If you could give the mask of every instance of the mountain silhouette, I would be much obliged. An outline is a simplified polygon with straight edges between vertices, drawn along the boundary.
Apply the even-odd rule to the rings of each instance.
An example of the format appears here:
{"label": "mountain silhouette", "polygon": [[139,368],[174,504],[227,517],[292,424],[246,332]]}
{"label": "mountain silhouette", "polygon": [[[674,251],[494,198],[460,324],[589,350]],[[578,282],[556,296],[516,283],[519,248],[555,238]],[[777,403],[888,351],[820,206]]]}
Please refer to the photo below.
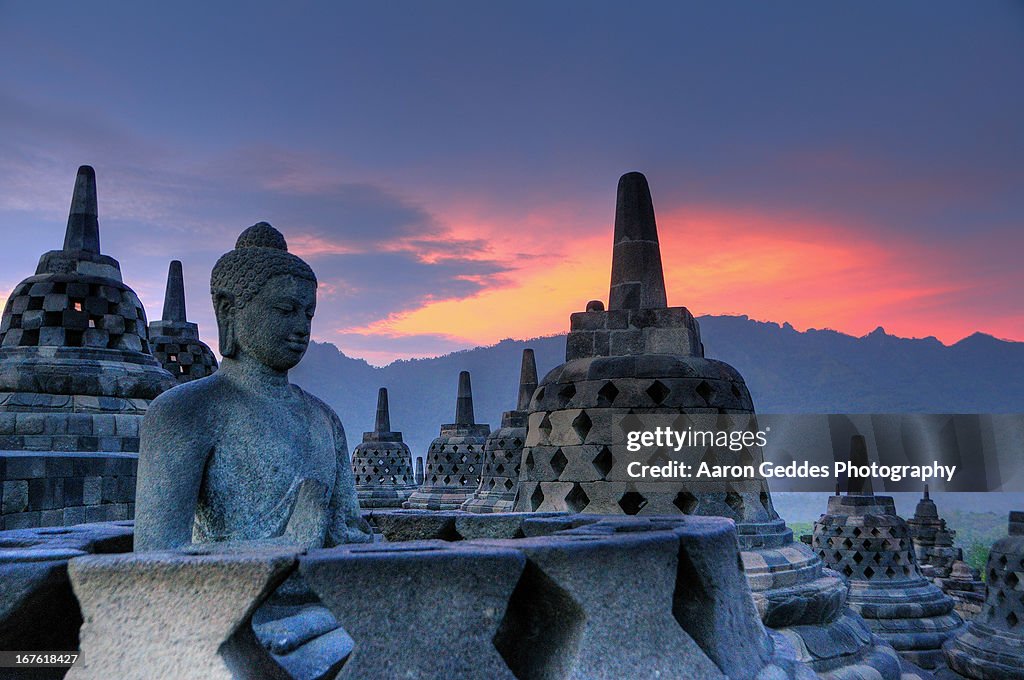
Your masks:
{"label": "mountain silhouette", "polygon": [[[745,316],[705,316],[699,318],[706,355],[733,365],[744,377],[759,413],[1015,413],[1024,411],[1024,343],[1005,341],[978,332],[948,347],[935,338],[909,339],[889,335],[881,327],[860,338],[830,330],[796,331],[791,325],[754,321]],[[429,359],[402,360],[377,368],[360,359],[349,358],[330,343],[312,343],[302,362],[292,371],[292,380],[326,401],[339,413],[346,428],[350,450],[373,425],[378,387],[388,387],[393,429],[401,431],[415,456],[422,456],[443,423],[453,422],[459,370],[471,371],[477,422],[498,426],[502,412],[515,406],[522,348],[533,347],[540,376],[564,361],[565,335],[525,340],[504,340],[492,346],[475,348]]]}

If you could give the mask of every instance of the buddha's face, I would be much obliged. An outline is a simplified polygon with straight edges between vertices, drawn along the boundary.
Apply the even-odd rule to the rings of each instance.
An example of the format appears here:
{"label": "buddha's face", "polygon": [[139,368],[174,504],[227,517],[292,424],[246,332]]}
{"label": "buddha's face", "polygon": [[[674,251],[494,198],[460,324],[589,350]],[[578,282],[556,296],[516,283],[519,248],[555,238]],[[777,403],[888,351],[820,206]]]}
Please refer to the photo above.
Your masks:
{"label": "buddha's face", "polygon": [[309,280],[289,275],[279,275],[269,279],[256,296],[249,301],[240,309],[235,309],[234,329],[236,341],[240,350],[274,370],[286,371],[298,364],[308,347],[311,323],[316,307],[316,284]]}

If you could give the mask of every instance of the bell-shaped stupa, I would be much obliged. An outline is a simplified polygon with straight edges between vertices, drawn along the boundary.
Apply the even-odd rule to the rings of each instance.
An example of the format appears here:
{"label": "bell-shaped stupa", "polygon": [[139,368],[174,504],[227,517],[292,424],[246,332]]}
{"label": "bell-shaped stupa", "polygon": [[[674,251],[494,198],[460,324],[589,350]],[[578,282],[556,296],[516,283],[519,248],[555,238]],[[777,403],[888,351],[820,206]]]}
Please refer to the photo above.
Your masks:
{"label": "bell-shaped stupa", "polygon": [[963,617],[969,619],[979,612],[984,598],[984,585],[979,572],[965,563],[962,549],[955,546],[954,541],[956,532],[948,528],[946,520],[941,517],[935,502],[930,496],[928,485],[925,485],[923,496],[916,506],[914,516],[907,521],[915,551],[915,555],[921,574],[930,579],[955,601],[955,609]]}
{"label": "bell-shaped stupa", "polygon": [[477,425],[475,420],[470,375],[469,371],[462,371],[459,376],[455,423],[442,425],[439,436],[433,440],[428,451],[423,485],[411,494],[402,507],[413,509],[442,510],[458,510],[473,494],[479,485],[484,447],[491,428],[485,424]]}
{"label": "bell-shaped stupa", "polygon": [[[763,622],[790,639],[799,656],[825,677],[850,678],[855,669],[869,667],[874,677],[890,680],[900,678],[900,663],[893,649],[876,642],[864,621],[845,608],[847,585],[806,546],[793,540],[793,534],[774,509],[766,480],[757,476],[718,483],[679,478],[642,480],[631,477],[627,466],[639,459],[629,451],[622,433],[649,418],[667,419],[678,431],[677,422],[695,418],[711,420],[714,425],[756,424],[752,399],[741,375],[726,363],[705,357],[698,323],[685,307],[668,307],[653,201],[646,177],[636,172],[623,175],[618,184],[608,310],[599,300],[588,303],[586,311],[572,314],[565,362],[545,375],[531,401],[516,510],[651,515],[697,514],[732,518],[736,523],[744,569]],[[745,464],[756,468],[764,456],[759,446],[745,446],[739,451],[709,446],[704,459],[720,465]],[[659,449],[644,463],[664,464],[664,451]]]}
{"label": "bell-shaped stupa", "polygon": [[136,294],[123,282],[118,261],[100,252],[95,171],[84,165],[78,171],[63,248],[42,254],[35,274],[18,284],[8,298],[0,324],[0,412],[16,413],[13,431],[5,434],[2,448],[77,451],[138,451],[138,428],[151,400],[176,383],[151,353],[145,310]]}
{"label": "bell-shaped stupa", "polygon": [[352,465],[360,506],[366,508],[401,507],[403,503],[416,488],[415,477],[410,449],[403,441],[402,433],[391,430],[388,396],[387,388],[379,388],[374,430],[363,434],[362,442],[355,447],[352,456]]}
{"label": "bell-shaped stupa", "polygon": [[957,637],[946,643],[944,650],[949,670],[940,678],[968,678],[972,680],[1024,680],[1024,563],[1024,512],[1014,511],[1009,513],[1009,527],[1008,536],[996,542],[990,551],[986,567],[987,583],[985,603],[980,613]]}
{"label": "bell-shaped stupa", "polygon": [[162,318],[149,324],[150,344],[154,355],[164,368],[174,376],[180,384],[211,375],[217,368],[216,357],[208,346],[200,340],[197,324],[189,322],[186,315],[185,296],[181,261],[173,260],[169,267]]}
{"label": "bell-shaped stupa", "polygon": [[471,512],[508,512],[513,510],[516,498],[522,453],[527,433],[527,412],[531,398],[537,387],[537,372],[534,351],[530,349],[523,349],[516,410],[504,412],[500,428],[489,435],[485,444],[480,485],[472,497],[463,504],[462,509]]}
{"label": "bell-shaped stupa", "polygon": [[829,498],[827,512],[815,523],[812,546],[826,563],[848,579],[850,586],[848,602],[868,623],[874,634],[894,647],[903,658],[925,669],[936,669],[943,665],[941,648],[944,642],[957,632],[964,622],[954,610],[954,601],[920,573],[907,523],[896,514],[893,497],[869,495],[837,495]]}

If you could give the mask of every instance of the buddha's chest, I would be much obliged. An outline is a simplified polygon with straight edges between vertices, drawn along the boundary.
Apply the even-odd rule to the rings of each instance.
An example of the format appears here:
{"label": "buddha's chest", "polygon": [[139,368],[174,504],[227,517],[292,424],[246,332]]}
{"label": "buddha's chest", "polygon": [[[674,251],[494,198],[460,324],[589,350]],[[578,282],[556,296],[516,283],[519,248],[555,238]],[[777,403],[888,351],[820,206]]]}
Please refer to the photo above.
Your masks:
{"label": "buddha's chest", "polygon": [[335,480],[337,460],[335,436],[330,421],[321,414],[304,408],[304,404],[270,404],[258,408],[246,409],[244,413],[220,424],[218,441],[208,464],[207,477],[219,487],[224,488],[236,481],[244,482],[247,487],[264,489],[270,496],[284,491],[297,479],[317,479],[332,488]]}

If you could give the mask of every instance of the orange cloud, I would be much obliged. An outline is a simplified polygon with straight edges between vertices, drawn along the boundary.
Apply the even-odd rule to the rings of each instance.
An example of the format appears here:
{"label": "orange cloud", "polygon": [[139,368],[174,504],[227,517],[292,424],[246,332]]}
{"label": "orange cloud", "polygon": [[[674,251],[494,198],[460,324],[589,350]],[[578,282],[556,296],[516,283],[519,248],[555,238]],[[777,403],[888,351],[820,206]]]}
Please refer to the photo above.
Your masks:
{"label": "orange cloud", "polygon": [[[995,320],[982,309],[973,314],[950,314],[951,299],[966,294],[979,283],[971,271],[952,266],[953,254],[910,241],[873,239],[862,225],[839,225],[822,220],[754,214],[711,206],[694,206],[658,214],[669,304],[687,306],[695,314],[746,314],[758,319],[790,322],[799,329],[830,328],[860,336],[883,324],[891,333],[912,337],[934,335],[949,344],[978,329],[1011,338],[1024,336],[1020,316]],[[582,310],[589,299],[607,299],[611,250],[611,224],[600,230],[601,235],[560,241],[551,237],[560,230],[538,214],[532,224],[502,224],[500,220],[478,222],[452,230],[461,238],[487,239],[495,246],[489,257],[508,253],[516,271],[471,298],[433,300],[416,309],[399,313],[367,325],[338,332],[404,337],[423,334],[443,336],[467,345],[490,344],[507,337],[524,338],[566,332],[570,312]],[[575,234],[599,231],[572,228]]]}

